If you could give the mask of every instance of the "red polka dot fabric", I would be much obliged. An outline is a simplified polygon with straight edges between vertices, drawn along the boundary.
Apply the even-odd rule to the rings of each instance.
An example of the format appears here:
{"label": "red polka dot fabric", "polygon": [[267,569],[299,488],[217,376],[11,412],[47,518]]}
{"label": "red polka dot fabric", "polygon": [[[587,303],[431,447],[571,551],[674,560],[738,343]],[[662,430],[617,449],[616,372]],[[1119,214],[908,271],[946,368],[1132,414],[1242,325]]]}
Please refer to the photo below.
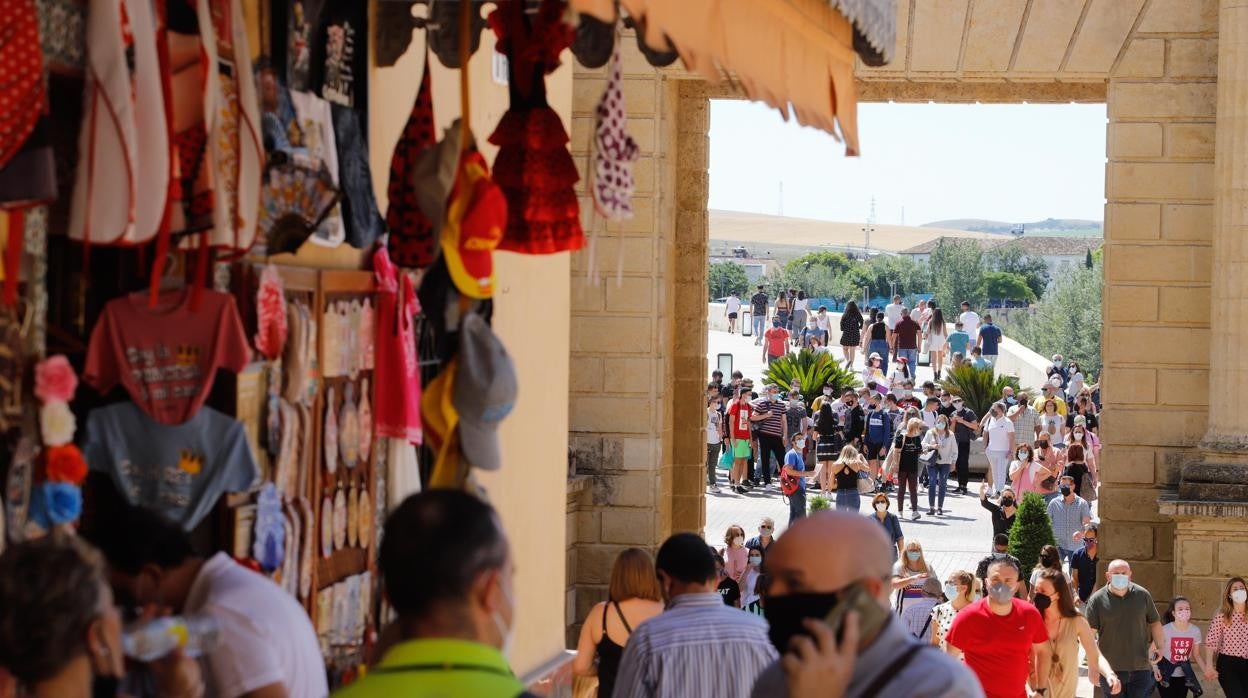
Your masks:
{"label": "red polka dot fabric", "polygon": [[436,143],[430,83],[429,56],[427,55],[421,83],[414,106],[392,156],[388,189],[388,207],[386,215],[386,224],[389,232],[388,245],[389,256],[396,265],[406,268],[425,268],[432,263],[435,251],[432,223],[419,207],[412,181],[412,170],[419,155]]}
{"label": "red polka dot fabric", "polygon": [[1248,625],[1242,612],[1234,612],[1228,623],[1220,612],[1213,617],[1210,623],[1206,643],[1215,653],[1242,658],[1248,658]]}
{"label": "red polka dot fabric", "polygon": [[0,167],[4,167],[30,136],[36,124],[46,110],[46,94],[39,38],[37,13],[33,0],[0,0],[0,116]]}

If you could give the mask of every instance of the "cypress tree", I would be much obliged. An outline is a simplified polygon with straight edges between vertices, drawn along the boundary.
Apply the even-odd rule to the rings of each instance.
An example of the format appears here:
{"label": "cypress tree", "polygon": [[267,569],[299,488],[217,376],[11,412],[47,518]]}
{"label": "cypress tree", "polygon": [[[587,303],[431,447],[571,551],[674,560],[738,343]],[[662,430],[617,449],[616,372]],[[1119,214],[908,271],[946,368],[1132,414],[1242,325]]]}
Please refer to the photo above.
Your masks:
{"label": "cypress tree", "polygon": [[1025,575],[1037,564],[1041,548],[1046,545],[1056,545],[1046,505],[1042,497],[1034,492],[1028,492],[1023,496],[1009,534],[1009,547],[1008,552],[1019,560]]}

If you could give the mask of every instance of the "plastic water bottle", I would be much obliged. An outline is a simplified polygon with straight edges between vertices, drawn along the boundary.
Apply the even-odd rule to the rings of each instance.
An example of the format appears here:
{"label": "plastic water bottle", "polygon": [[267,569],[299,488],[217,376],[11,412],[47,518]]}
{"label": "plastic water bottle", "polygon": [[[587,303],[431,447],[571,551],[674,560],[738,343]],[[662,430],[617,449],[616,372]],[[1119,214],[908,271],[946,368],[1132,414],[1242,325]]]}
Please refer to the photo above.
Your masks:
{"label": "plastic water bottle", "polygon": [[213,651],[218,638],[218,627],[216,621],[209,616],[181,617],[176,616],[156,618],[125,630],[122,638],[124,651],[127,656],[138,661],[147,662],[162,658],[179,647],[187,657],[197,657]]}

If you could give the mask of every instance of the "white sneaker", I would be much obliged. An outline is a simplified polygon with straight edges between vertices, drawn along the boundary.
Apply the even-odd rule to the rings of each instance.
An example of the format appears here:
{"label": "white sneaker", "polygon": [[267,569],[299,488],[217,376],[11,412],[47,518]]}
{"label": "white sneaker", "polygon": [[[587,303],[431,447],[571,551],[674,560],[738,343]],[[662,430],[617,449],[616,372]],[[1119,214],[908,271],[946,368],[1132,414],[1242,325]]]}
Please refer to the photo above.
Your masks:
{"label": "white sneaker", "polygon": [[911,520],[917,520],[921,518],[921,514],[916,510],[912,512],[910,519],[911,517]]}

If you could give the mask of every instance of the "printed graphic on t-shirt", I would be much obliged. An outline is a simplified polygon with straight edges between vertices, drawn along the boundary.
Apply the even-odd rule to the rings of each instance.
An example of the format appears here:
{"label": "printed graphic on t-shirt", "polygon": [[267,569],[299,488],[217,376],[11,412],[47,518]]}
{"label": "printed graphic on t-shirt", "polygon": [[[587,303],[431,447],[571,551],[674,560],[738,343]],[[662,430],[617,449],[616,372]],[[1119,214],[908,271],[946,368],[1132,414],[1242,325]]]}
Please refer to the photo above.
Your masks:
{"label": "printed graphic on t-shirt", "polygon": [[200,347],[185,345],[172,346],[158,342],[148,347],[126,345],[125,352],[132,379],[139,387],[141,401],[163,402],[169,400],[183,400],[196,397],[203,373],[200,364]]}
{"label": "printed graphic on t-shirt", "polygon": [[1170,655],[1172,663],[1178,663],[1191,661],[1191,654],[1194,647],[1194,638],[1190,637],[1170,637]]}

